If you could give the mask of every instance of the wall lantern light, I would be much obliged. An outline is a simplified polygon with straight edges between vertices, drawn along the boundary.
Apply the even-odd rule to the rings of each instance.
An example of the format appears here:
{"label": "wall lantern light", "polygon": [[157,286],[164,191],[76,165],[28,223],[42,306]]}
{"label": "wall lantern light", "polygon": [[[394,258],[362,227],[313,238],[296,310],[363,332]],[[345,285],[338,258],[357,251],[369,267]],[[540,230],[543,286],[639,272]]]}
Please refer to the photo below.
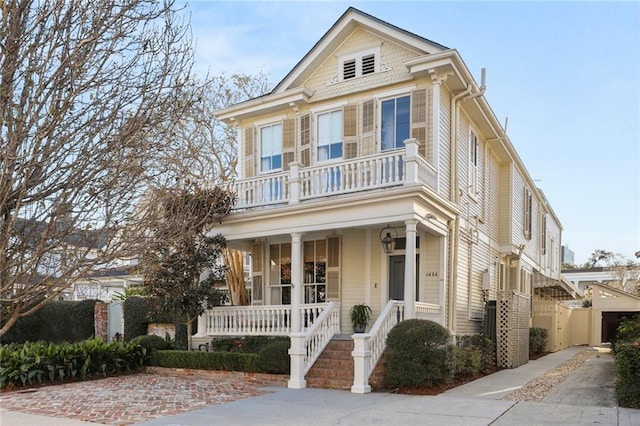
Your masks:
{"label": "wall lantern light", "polygon": [[396,244],[397,231],[388,225],[380,232],[380,239],[383,249],[386,254],[390,254],[394,252]]}

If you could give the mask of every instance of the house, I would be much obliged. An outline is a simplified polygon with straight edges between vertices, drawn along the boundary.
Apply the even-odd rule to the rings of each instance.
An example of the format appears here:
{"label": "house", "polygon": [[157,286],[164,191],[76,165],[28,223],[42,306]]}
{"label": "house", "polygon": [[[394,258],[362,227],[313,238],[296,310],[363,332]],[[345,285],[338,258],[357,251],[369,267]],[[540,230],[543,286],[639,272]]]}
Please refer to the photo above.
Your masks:
{"label": "house", "polygon": [[[290,388],[306,387],[305,376],[330,340],[338,336],[353,340],[354,367],[352,392],[370,392],[369,377],[384,350],[387,331],[401,319],[426,318],[444,325],[454,335],[478,334],[482,329],[487,301],[497,301],[498,354],[511,367],[528,361],[528,334],[533,283],[560,280],[561,224],[536,186],[484,96],[484,75],[479,85],[458,52],[350,7],[291,71],[269,94],[217,111],[217,118],[238,129],[240,173],[234,185],[238,200],[231,214],[214,230],[225,235],[229,246],[251,254],[251,306],[217,308],[200,317],[194,345],[209,341],[212,336],[254,334],[292,336]],[[366,332],[353,334],[349,308],[365,302],[375,312]]]}

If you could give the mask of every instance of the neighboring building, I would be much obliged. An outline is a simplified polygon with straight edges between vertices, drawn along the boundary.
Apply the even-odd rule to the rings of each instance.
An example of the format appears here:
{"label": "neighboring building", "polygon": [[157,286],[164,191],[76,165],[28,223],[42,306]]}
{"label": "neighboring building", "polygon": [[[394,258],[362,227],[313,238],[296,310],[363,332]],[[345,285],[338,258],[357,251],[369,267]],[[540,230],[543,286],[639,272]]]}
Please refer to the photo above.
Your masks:
{"label": "neighboring building", "polygon": [[[305,375],[332,335],[353,333],[349,312],[353,305],[365,303],[373,307],[375,324],[369,324],[367,335],[354,335],[356,354],[353,392],[369,392],[368,377],[383,349],[387,330],[400,318],[428,318],[443,324],[454,335],[477,334],[482,330],[486,301],[503,300],[517,313],[517,324],[503,324],[504,334],[518,332],[513,341],[527,342],[533,288],[556,286],[560,281],[561,224],[541,191],[536,186],[484,96],[484,86],[476,82],[457,51],[401,29],[351,7],[268,95],[220,110],[216,117],[238,129],[240,174],[234,186],[238,196],[234,210],[216,228],[232,247],[251,253],[252,307],[216,308],[201,317],[194,344],[208,341],[214,335],[285,334],[292,335],[290,387],[305,387]],[[523,342],[517,352],[529,359]]]}
{"label": "neighboring building", "polygon": [[68,290],[63,293],[64,300],[76,300],[97,299],[106,302],[110,302],[119,294],[123,294],[127,288],[143,286],[143,277],[133,271],[130,266],[119,266],[117,267],[99,269],[89,274],[87,278],[76,281]]}
{"label": "neighboring building", "polygon": [[597,267],[577,269],[567,269],[562,271],[562,274],[565,279],[571,282],[582,291],[586,290],[593,284],[601,284],[623,290],[633,294],[640,280],[640,267],[631,267],[619,266],[617,267]]}
{"label": "neighboring building", "polygon": [[562,248],[562,258],[561,260],[562,264],[571,265],[575,265],[575,256],[573,251],[569,249],[568,245],[563,245]]}

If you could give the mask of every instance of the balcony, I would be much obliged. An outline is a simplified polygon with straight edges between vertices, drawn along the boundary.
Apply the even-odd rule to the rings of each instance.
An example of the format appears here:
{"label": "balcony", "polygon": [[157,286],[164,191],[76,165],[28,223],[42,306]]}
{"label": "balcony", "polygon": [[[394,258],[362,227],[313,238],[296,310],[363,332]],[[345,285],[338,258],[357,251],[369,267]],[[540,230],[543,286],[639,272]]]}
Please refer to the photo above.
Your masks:
{"label": "balcony", "polygon": [[322,197],[408,185],[423,185],[437,192],[437,170],[417,153],[419,145],[415,139],[405,140],[405,148],[330,164],[302,167],[297,163],[290,163],[290,170],[237,181],[233,187],[237,196],[236,211],[258,207],[294,204]]}

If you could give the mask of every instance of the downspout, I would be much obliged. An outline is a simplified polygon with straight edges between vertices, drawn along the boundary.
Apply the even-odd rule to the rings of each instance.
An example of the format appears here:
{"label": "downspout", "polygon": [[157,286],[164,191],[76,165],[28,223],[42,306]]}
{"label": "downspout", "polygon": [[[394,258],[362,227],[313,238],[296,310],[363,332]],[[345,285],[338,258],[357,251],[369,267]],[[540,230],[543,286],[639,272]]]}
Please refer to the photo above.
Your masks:
{"label": "downspout", "polygon": [[[482,68],[481,86],[476,94],[472,94],[473,87],[470,83],[465,90],[451,98],[450,103],[450,114],[451,118],[450,131],[451,155],[451,178],[450,199],[458,206],[460,198],[458,171],[458,148],[457,144],[458,130],[458,109],[459,101],[478,97],[483,95],[486,89],[485,82],[486,70]],[[457,270],[459,242],[460,219],[459,214],[455,216],[451,237],[450,270],[449,275],[450,279],[448,309],[449,317],[448,322],[450,334],[456,336],[456,326],[457,316],[456,312],[457,284],[458,275]]]}

